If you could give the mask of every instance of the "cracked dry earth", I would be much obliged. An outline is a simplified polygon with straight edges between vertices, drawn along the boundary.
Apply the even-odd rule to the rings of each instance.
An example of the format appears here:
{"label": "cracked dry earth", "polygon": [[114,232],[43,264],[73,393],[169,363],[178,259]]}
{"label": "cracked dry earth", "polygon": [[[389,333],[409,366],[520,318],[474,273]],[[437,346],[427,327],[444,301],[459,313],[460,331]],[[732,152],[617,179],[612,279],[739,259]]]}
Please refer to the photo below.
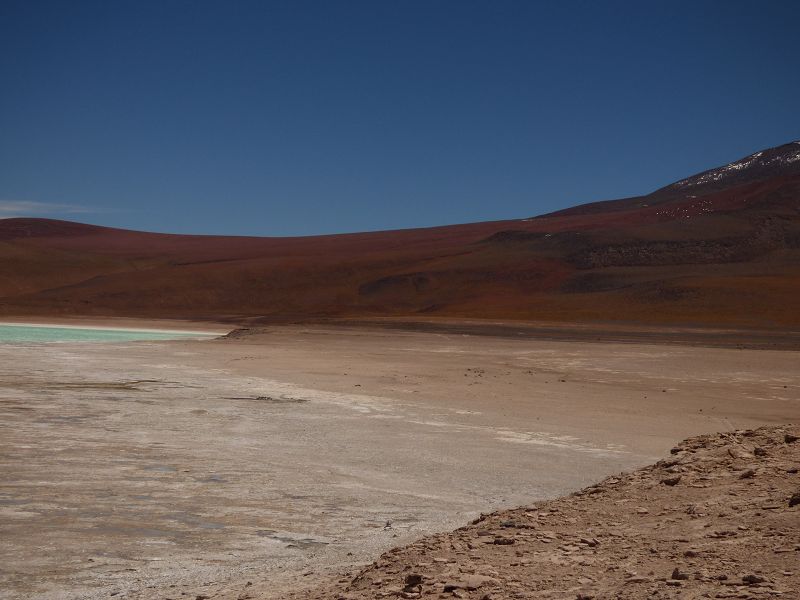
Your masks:
{"label": "cracked dry earth", "polygon": [[[607,479],[570,496],[483,516],[453,532],[428,536],[410,545],[389,551],[353,578],[341,574],[339,579],[283,597],[295,600],[362,600],[376,598],[562,599],[570,600],[737,598],[749,599],[800,598],[800,427],[784,426],[692,437],[673,449],[670,457],[648,467]],[[260,597],[245,590],[239,598]]]}

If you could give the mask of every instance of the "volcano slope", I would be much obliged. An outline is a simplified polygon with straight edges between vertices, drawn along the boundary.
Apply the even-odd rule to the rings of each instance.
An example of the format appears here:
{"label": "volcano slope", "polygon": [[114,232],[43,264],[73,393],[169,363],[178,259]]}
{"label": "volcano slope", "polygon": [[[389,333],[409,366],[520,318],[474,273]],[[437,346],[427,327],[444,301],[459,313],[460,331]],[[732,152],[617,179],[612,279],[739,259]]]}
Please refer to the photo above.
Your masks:
{"label": "volcano slope", "polygon": [[0,221],[0,315],[88,315],[207,319],[254,323],[362,317],[441,317],[583,322],[614,321],[797,329],[800,316],[800,142],[793,142],[696,175],[641,197],[589,204],[534,218],[409,230],[294,238],[187,236],[146,233],[41,219],[8,219]]}
{"label": "volcano slope", "polygon": [[[727,598],[797,598],[800,593],[800,482],[800,429],[789,425],[693,437],[674,448],[670,457],[650,467],[606,479],[571,496],[483,516],[454,532],[433,535],[387,553],[358,574],[292,595],[292,600],[363,600],[376,598],[569,599],[573,600]],[[245,590],[239,598],[261,597]]]}

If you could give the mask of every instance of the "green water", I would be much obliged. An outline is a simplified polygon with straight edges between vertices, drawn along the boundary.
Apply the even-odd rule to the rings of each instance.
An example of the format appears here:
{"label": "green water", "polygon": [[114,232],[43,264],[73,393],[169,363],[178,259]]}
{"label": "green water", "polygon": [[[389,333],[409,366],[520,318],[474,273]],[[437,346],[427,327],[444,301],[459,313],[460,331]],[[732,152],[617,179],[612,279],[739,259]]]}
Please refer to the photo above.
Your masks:
{"label": "green water", "polygon": [[17,343],[77,342],[121,342],[155,340],[192,339],[212,337],[216,334],[206,334],[194,332],[183,332],[152,330],[135,330],[65,327],[49,326],[10,325],[0,325],[0,344]]}

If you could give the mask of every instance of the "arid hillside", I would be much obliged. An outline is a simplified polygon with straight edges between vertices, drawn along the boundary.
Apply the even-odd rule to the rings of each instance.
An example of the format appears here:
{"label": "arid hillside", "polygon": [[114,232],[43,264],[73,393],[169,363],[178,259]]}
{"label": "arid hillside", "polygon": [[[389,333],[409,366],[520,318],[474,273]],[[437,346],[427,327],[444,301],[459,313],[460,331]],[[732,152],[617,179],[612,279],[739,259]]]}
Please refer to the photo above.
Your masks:
{"label": "arid hillside", "polygon": [[775,328],[800,328],[800,142],[792,142],[688,178],[646,196],[584,205],[540,217],[420,229],[297,238],[190,236],[143,233],[42,219],[7,219],[0,222],[0,315],[95,315],[214,319],[242,322],[272,322],[359,317],[441,317],[583,322],[598,321]]}

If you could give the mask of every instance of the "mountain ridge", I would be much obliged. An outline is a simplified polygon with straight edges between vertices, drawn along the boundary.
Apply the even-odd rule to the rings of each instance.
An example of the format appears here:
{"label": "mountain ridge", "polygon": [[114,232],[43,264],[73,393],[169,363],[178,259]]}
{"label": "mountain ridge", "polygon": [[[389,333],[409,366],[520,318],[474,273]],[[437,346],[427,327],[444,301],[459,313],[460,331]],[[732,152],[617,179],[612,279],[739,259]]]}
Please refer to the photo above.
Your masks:
{"label": "mountain ridge", "polygon": [[535,217],[413,229],[298,237],[178,235],[132,231],[56,220],[21,218],[0,220],[0,314],[67,314],[226,319],[240,322],[413,315],[520,320],[618,321],[800,327],[800,180],[800,142],[791,142],[685,178],[644,196],[590,203]]}

